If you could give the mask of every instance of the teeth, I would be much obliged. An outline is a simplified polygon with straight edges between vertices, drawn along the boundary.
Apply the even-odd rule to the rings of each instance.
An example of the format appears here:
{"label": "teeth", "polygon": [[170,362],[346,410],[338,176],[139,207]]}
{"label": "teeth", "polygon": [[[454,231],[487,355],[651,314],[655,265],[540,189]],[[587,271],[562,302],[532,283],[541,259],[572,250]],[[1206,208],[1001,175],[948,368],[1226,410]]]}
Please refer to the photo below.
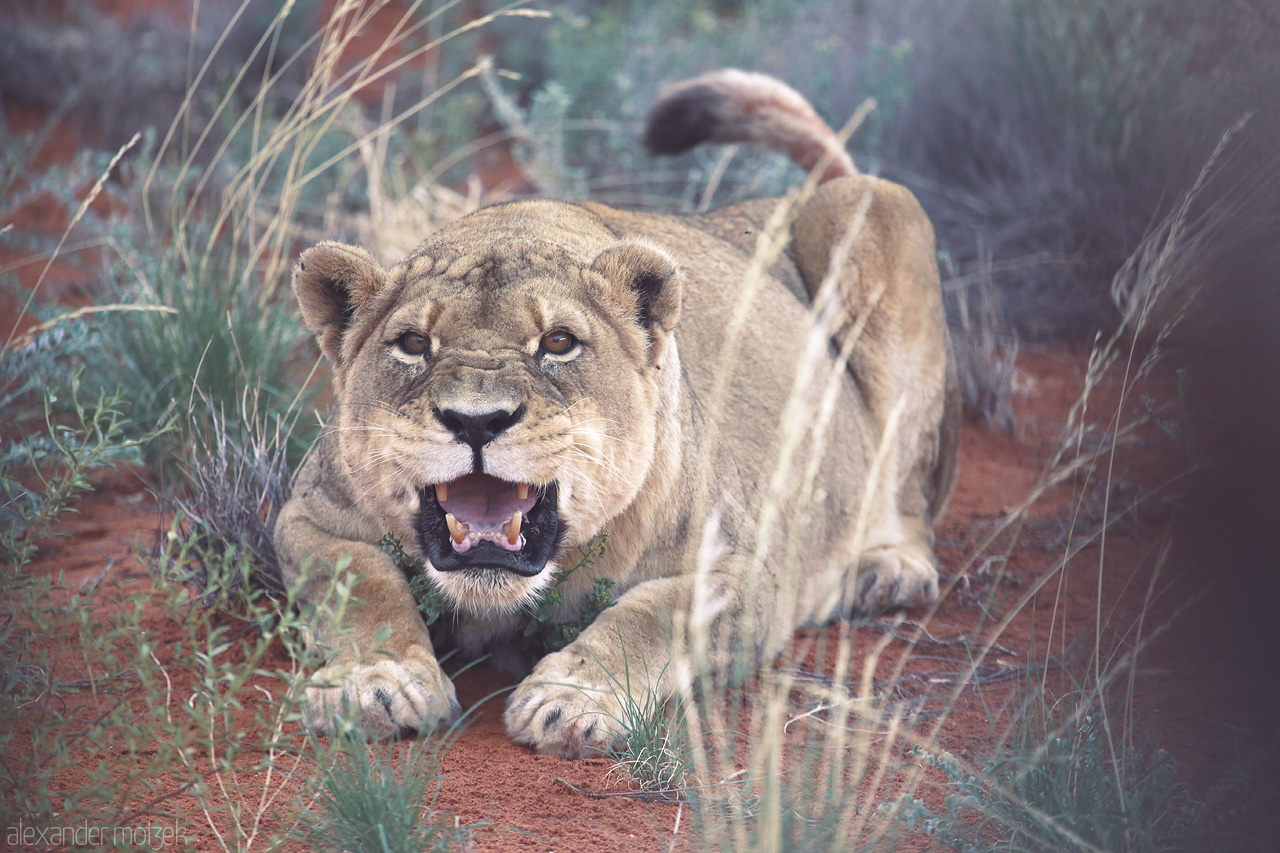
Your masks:
{"label": "teeth", "polygon": [[[469,525],[460,522],[451,514],[446,514],[445,519],[454,542],[460,544],[467,535],[469,531]],[[476,538],[473,533],[472,538]]]}
{"label": "teeth", "polygon": [[439,483],[434,486],[437,500],[442,503],[447,501],[448,483]]}
{"label": "teeth", "polygon": [[503,530],[507,537],[509,544],[513,545],[518,544],[522,522],[522,513],[518,510],[513,513],[510,520],[503,525]]}
{"label": "teeth", "polygon": [[517,492],[519,500],[523,500],[527,499],[529,491],[529,485],[525,483],[517,484]]}

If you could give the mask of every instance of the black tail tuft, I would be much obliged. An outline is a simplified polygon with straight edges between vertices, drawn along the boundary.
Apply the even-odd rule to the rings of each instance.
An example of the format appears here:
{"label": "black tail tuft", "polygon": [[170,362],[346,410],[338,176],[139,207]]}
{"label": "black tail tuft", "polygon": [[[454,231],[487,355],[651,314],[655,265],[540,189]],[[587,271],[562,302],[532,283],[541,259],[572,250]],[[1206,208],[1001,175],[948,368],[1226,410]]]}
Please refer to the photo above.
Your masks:
{"label": "black tail tuft", "polygon": [[716,131],[726,98],[723,93],[708,85],[693,85],[661,98],[650,110],[647,116],[643,139],[644,146],[651,155],[670,155],[682,153],[712,139]]}

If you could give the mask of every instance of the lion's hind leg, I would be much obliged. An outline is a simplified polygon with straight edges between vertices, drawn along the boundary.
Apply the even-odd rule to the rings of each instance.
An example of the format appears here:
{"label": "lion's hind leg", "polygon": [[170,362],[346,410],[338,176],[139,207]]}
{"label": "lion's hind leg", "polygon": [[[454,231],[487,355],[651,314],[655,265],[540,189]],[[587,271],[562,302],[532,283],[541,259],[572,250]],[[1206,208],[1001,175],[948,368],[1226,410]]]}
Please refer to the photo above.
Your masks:
{"label": "lion's hind leg", "polygon": [[791,251],[811,298],[822,299],[827,291],[841,302],[831,335],[835,349],[847,358],[848,373],[864,408],[882,459],[874,519],[855,568],[848,574],[842,599],[846,612],[870,613],[894,606],[923,606],[936,600],[939,588],[932,523],[950,490],[954,472],[954,448],[945,440],[953,434],[948,340],[931,225],[918,203],[905,188],[871,177],[859,176],[827,181],[800,212],[793,226]]}
{"label": "lion's hind leg", "polygon": [[926,529],[910,530],[920,526],[917,520],[904,519],[905,536],[901,543],[870,548],[860,555],[856,567],[846,578],[841,613],[845,615],[870,615],[895,607],[926,607],[939,598],[939,577],[932,549],[932,534]]}

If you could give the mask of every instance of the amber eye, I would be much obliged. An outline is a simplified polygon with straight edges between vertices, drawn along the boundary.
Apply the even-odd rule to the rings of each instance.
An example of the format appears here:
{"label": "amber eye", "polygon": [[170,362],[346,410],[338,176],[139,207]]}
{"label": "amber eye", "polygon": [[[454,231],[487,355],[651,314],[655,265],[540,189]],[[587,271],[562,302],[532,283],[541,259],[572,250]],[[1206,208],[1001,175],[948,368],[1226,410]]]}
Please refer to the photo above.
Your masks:
{"label": "amber eye", "polygon": [[570,333],[562,329],[558,329],[543,336],[541,340],[541,346],[545,352],[556,355],[565,354],[578,344],[577,338]]}
{"label": "amber eye", "polygon": [[399,338],[397,342],[400,348],[407,354],[414,356],[420,356],[424,355],[428,352],[430,345],[429,339],[424,335],[414,332],[407,332]]}

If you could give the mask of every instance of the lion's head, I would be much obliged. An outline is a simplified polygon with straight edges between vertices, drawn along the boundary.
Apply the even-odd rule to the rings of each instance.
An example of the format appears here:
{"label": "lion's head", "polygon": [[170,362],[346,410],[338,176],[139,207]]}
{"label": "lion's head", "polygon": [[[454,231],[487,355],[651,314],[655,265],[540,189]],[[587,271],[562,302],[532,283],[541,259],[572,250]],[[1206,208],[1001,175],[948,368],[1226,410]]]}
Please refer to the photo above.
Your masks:
{"label": "lion's head", "polygon": [[512,611],[550,584],[558,555],[587,541],[637,497],[654,457],[661,366],[675,356],[671,336],[681,303],[681,277],[669,254],[649,244],[618,240],[587,210],[553,202],[523,202],[483,210],[432,236],[406,260],[386,270],[362,249],[326,241],[302,254],[293,282],[306,321],[335,370],[336,430],[341,457],[365,508],[427,559],[432,580],[461,608],[476,614]]}

